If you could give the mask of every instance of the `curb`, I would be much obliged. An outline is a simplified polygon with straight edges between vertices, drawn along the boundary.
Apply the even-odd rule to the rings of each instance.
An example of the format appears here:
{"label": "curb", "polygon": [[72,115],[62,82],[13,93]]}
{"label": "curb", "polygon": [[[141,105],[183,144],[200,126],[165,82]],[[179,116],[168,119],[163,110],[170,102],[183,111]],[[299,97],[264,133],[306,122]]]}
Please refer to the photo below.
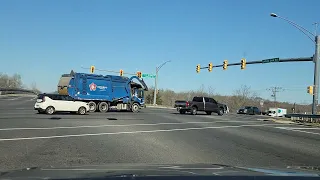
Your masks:
{"label": "curb", "polygon": [[176,109],[174,108],[161,106],[146,106],[146,108],[153,108],[166,109]]}

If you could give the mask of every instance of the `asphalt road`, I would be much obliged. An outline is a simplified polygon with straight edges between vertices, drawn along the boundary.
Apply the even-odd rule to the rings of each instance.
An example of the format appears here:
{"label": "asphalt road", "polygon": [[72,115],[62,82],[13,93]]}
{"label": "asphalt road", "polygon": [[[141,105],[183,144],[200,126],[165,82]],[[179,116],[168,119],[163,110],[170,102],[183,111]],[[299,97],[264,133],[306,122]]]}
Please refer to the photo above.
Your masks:
{"label": "asphalt road", "polygon": [[267,121],[268,117],[229,114],[224,116],[210,115],[180,115],[175,110],[147,108],[136,114],[127,112],[92,113],[87,115],[56,114],[52,115],[38,114],[32,109],[35,101],[32,97],[0,97],[0,169],[3,170],[30,167],[58,167],[115,163],[183,164],[188,163],[211,163],[252,167],[314,166],[319,165],[320,153],[320,129],[290,124],[283,124]]}

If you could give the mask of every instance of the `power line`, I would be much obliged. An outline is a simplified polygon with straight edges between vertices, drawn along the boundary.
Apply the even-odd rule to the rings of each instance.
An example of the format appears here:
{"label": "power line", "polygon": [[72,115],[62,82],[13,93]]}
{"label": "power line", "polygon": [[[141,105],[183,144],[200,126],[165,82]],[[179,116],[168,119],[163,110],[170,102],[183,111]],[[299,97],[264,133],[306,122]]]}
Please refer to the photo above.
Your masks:
{"label": "power line", "polygon": [[274,106],[277,107],[276,103],[277,97],[277,93],[284,90],[283,89],[282,87],[278,87],[274,86],[276,87],[271,87],[266,90],[272,91],[270,92],[272,93],[271,97],[273,97],[274,101]]}

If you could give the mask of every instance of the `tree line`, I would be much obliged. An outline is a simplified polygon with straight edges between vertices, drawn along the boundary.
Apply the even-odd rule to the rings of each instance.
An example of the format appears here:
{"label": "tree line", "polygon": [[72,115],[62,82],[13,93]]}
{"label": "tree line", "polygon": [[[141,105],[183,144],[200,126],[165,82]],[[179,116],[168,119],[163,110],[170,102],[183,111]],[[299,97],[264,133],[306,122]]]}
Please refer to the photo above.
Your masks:
{"label": "tree line", "polygon": [[[311,104],[309,105],[295,104],[287,102],[276,102],[261,98],[248,86],[244,85],[233,91],[232,95],[222,95],[215,93],[213,88],[209,86],[207,88],[203,85],[197,90],[178,92],[168,89],[159,89],[157,95],[157,105],[161,105],[169,107],[174,107],[175,100],[191,100],[195,96],[202,96],[211,97],[221,103],[228,105],[230,112],[236,112],[240,108],[246,106],[255,106],[261,109],[261,111],[266,111],[270,108],[275,107],[287,109],[287,113],[303,113],[311,111]],[[145,91],[145,98],[146,104],[153,104],[154,88],[149,88],[149,91]],[[263,102],[263,105],[261,106],[260,102]]]}
{"label": "tree line", "polygon": [[[0,86],[1,88],[14,89],[26,89],[31,90],[36,93],[41,93],[41,91],[37,88],[36,83],[31,83],[29,86],[23,83],[21,75],[20,75],[16,73],[10,76],[10,75],[4,73],[0,73]],[[3,91],[2,94],[11,94],[16,93],[16,91]]]}

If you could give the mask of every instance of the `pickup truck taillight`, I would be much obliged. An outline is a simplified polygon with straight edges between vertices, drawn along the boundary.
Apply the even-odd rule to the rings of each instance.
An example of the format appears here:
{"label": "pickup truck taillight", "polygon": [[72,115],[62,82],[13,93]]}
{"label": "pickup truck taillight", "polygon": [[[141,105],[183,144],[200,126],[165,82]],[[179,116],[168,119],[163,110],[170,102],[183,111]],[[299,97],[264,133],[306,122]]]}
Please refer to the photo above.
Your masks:
{"label": "pickup truck taillight", "polygon": [[189,102],[186,102],[186,107],[190,106],[189,105]]}

